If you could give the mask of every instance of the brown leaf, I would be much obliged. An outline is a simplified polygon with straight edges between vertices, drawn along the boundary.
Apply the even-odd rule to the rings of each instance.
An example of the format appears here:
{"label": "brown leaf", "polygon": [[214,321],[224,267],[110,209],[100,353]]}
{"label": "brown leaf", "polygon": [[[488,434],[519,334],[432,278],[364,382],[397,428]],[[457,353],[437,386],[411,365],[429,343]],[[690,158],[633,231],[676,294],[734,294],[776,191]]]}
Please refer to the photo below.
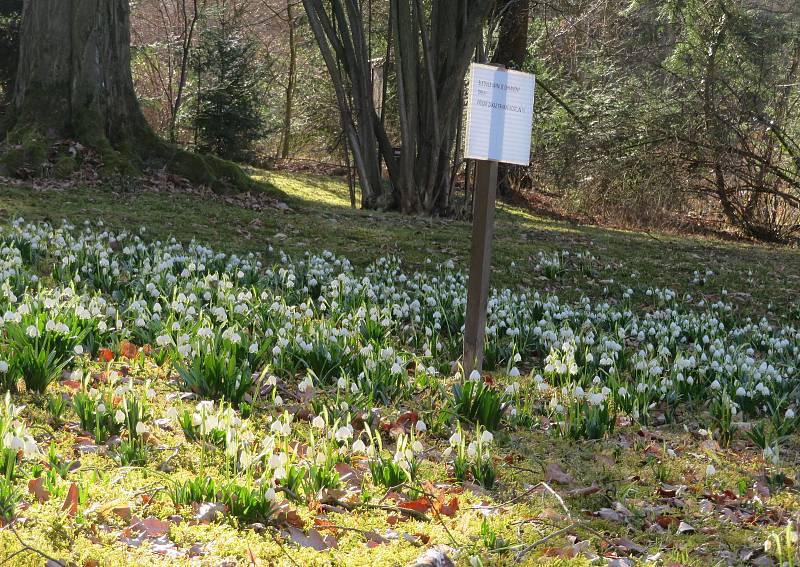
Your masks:
{"label": "brown leaf", "polygon": [[284,500],[276,505],[276,509],[275,518],[278,523],[284,523],[297,528],[304,528],[305,524],[301,517],[299,515],[296,510],[292,509],[289,504],[288,500]]}
{"label": "brown leaf", "polygon": [[403,502],[397,505],[398,507],[406,509],[414,510],[422,513],[426,512],[431,508],[431,504],[430,500],[426,497],[421,497],[421,498],[414,500]]}
{"label": "brown leaf", "polygon": [[601,490],[600,486],[596,484],[592,484],[592,485],[588,487],[576,488],[568,491],[564,494],[569,497],[580,497],[589,495],[597,493]]}
{"label": "brown leaf", "polygon": [[144,530],[148,537],[158,537],[164,535],[168,532],[170,526],[169,522],[157,518],[152,516],[138,522],[137,527]]}
{"label": "brown leaf", "polygon": [[553,482],[561,484],[569,484],[573,482],[573,479],[570,474],[563,470],[559,464],[555,463],[551,463],[547,465],[545,472],[545,482]]}
{"label": "brown leaf", "polygon": [[66,511],[69,516],[72,517],[76,516],[78,511],[79,496],[78,491],[78,485],[73,481],[70,486],[64,503],[62,506],[62,511]]}
{"label": "brown leaf", "polygon": [[335,469],[338,473],[341,481],[343,483],[353,490],[361,490],[362,479],[361,475],[351,466],[346,463],[340,462],[335,465]]}
{"label": "brown leaf", "polygon": [[31,494],[34,495],[39,503],[44,503],[49,499],[50,495],[49,491],[43,486],[44,477],[40,477],[29,480],[28,485],[28,489]]}
{"label": "brown leaf", "polygon": [[300,529],[290,526],[287,530],[288,535],[292,541],[304,547],[310,547],[318,551],[324,551],[330,548],[338,548],[338,542],[335,537],[331,535],[324,537],[315,529],[310,529],[307,535]]}
{"label": "brown leaf", "polygon": [[139,352],[139,348],[133,343],[127,340],[121,340],[119,347],[120,355],[127,358],[131,359],[136,358]]}
{"label": "brown leaf", "polygon": [[114,360],[114,353],[110,350],[112,349],[104,348],[99,350],[98,362],[110,362]]}
{"label": "brown leaf", "polygon": [[452,497],[449,502],[446,503],[445,504],[443,494],[441,499],[434,502],[433,508],[439,513],[446,516],[450,517],[454,517],[459,508],[459,502],[457,497]]}

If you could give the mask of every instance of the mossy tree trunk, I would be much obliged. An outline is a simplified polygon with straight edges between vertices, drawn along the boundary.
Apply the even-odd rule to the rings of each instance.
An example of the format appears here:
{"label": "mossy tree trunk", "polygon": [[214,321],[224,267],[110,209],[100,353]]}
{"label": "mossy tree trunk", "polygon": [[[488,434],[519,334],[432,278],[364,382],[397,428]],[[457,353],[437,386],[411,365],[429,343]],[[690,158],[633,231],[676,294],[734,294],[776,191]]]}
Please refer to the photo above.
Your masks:
{"label": "mossy tree trunk", "polygon": [[154,146],[156,139],[141,111],[134,91],[130,67],[130,10],[128,0],[27,0],[24,5],[21,32],[20,56],[11,110],[14,114],[12,126],[17,131],[34,129],[49,138],[58,137],[74,138],[106,154],[113,150],[125,156],[137,153],[137,148]]}
{"label": "mossy tree trunk", "polygon": [[166,144],[155,135],[141,112],[133,85],[131,69],[129,0],[25,0],[22,16],[20,54],[12,102],[4,122],[4,128],[15,147],[6,152],[4,162],[8,170],[20,164],[37,167],[36,161],[44,158],[53,140],[74,139],[100,153],[105,169],[125,174],[137,173],[145,163],[163,166],[198,183],[207,184],[216,190],[243,189],[251,185],[249,178],[234,164],[216,158],[191,154]]}

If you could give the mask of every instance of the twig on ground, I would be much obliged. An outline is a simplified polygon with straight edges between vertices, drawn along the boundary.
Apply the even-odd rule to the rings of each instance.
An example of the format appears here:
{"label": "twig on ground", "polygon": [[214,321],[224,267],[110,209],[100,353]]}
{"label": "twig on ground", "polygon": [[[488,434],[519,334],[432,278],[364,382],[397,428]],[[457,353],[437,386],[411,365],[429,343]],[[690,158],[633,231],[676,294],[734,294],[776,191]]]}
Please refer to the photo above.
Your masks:
{"label": "twig on ground", "polygon": [[13,525],[13,521],[6,526],[15,536],[23,547],[23,548],[13,553],[4,559],[0,564],[1,565],[7,564],[12,559],[23,552],[28,551],[35,553],[39,555],[55,566],[66,567],[64,563],[52,557],[40,550],[35,548],[23,541]]}
{"label": "twig on ground", "polygon": [[568,526],[550,534],[530,544],[526,545],[516,553],[516,562],[521,561],[524,556],[531,552],[537,547],[545,543],[550,540],[565,534],[577,527],[580,522],[574,522]]}
{"label": "twig on ground", "polygon": [[296,560],[288,553],[288,551],[283,544],[279,539],[274,531],[270,529],[270,534],[274,542],[279,546],[281,550],[284,554],[295,567],[300,567]]}

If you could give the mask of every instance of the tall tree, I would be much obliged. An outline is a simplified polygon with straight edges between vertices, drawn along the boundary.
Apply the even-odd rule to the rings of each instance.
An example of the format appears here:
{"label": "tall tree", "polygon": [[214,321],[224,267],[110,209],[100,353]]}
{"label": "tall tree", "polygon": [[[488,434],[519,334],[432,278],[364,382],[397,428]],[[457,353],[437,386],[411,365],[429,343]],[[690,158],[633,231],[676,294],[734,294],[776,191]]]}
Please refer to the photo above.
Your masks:
{"label": "tall tree", "polygon": [[[484,22],[496,0],[438,0],[427,7],[422,0],[391,0],[392,33],[395,39],[394,61],[401,148],[399,158],[395,158],[393,144],[382,122],[377,117],[372,90],[370,57],[358,0],[332,0],[328,9],[321,0],[303,0],[313,30],[333,82],[359,173],[362,191],[369,191],[369,198],[361,202],[366,206],[384,204],[396,206],[406,213],[446,214],[449,208],[450,166],[456,137],[458,118],[462,112],[460,95],[464,77],[481,34]],[[382,195],[376,145],[386,163],[395,192],[389,196]]]}
{"label": "tall tree", "polygon": [[0,3],[0,112],[2,112],[5,105],[10,102],[19,54],[19,26],[23,0],[8,0]]}
{"label": "tall tree", "polygon": [[[530,0],[498,0],[497,8],[500,18],[498,41],[492,59],[493,63],[500,64],[511,69],[523,70],[527,56],[530,7]],[[520,171],[520,167],[501,163],[498,172],[499,180],[498,187],[499,195],[508,196],[512,190],[512,178],[515,172]]]}
{"label": "tall tree", "polygon": [[137,174],[145,161],[156,159],[177,173],[220,189],[249,186],[249,179],[237,166],[212,158],[206,158],[178,150],[160,141],[151,130],[141,111],[133,87],[130,64],[130,9],[128,0],[105,0],[99,3],[80,0],[26,0],[23,7],[19,61],[12,102],[4,128],[10,139],[25,143],[22,148],[9,148],[2,158],[9,170],[21,164],[38,168],[46,157],[53,140],[71,138],[97,149],[107,169],[128,174]]}

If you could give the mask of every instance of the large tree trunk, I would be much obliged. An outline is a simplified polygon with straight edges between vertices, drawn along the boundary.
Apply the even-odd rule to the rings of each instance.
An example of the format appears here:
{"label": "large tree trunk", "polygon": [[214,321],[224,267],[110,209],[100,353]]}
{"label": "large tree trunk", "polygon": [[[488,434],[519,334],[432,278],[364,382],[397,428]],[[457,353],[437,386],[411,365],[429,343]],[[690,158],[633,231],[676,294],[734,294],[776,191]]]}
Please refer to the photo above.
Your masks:
{"label": "large tree trunk", "polygon": [[151,142],[155,137],[144,118],[134,92],[130,66],[129,0],[105,0],[101,2],[86,0],[26,0],[23,12],[19,66],[15,86],[13,105],[17,115],[17,124],[35,124],[41,132],[49,135],[75,137],[94,145],[109,143],[116,149],[128,150],[134,143]]}
{"label": "large tree trunk", "polygon": [[54,142],[67,138],[76,140],[98,152],[107,173],[139,174],[142,164],[162,165],[171,171],[219,191],[242,190],[252,187],[251,179],[236,165],[210,156],[200,156],[175,148],[158,139],[144,118],[135,95],[131,73],[129,0],[25,0],[22,19],[19,62],[12,103],[3,126],[9,144],[0,150],[0,169],[12,174],[24,171],[38,173],[50,166],[55,174],[69,174],[75,165],[75,158],[69,155],[51,159]]}

